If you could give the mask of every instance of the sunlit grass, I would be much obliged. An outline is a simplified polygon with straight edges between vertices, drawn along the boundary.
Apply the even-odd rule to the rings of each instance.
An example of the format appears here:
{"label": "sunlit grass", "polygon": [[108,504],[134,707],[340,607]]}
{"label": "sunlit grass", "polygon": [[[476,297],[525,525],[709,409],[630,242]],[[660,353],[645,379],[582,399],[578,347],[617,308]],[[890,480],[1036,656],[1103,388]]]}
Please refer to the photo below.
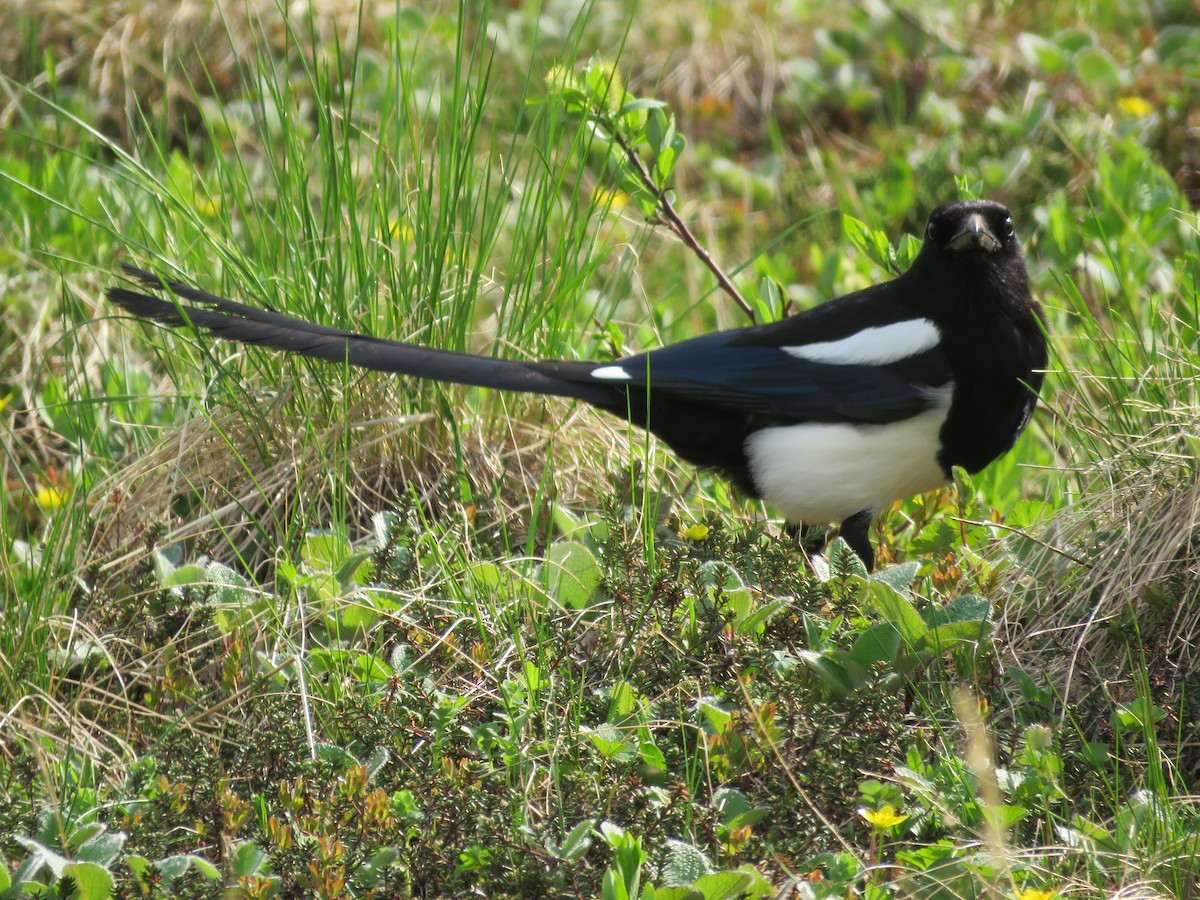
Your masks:
{"label": "sunlit grass", "polygon": [[[286,23],[275,4],[194,23],[200,52],[153,71],[154,11],[101,7],[90,83],[81,46],[23,17],[0,41],[26,85],[9,80],[0,155],[0,476],[0,847],[10,874],[45,848],[75,867],[25,873],[47,886],[67,874],[96,894],[132,884],[314,894],[617,896],[639,885],[756,896],[1099,896],[1120,888],[1179,898],[1194,893],[1199,826],[1194,811],[1196,590],[1200,226],[1187,205],[1177,109],[1197,66],[1196,31],[1123,3],[1049,8],[1040,25],[1012,10],[854,8],[840,25],[815,4],[767,14],[749,4],[476,9],[437,4]],[[604,357],[743,321],[696,255],[641,219],[589,130],[563,116],[544,80],[555,65],[574,72],[598,51],[634,93],[665,98],[691,142],[674,175],[675,207],[753,307],[805,306],[888,277],[841,229],[841,211],[911,248],[929,208],[965,191],[1011,204],[1055,348],[1041,410],[1013,453],[958,487],[901,502],[878,524],[884,573],[868,582],[838,546],[814,564],[761,508],[675,461],[644,434],[564,403],[405,383],[125,322],[101,301],[121,262],[132,261],[204,288],[344,328],[508,357]]]}

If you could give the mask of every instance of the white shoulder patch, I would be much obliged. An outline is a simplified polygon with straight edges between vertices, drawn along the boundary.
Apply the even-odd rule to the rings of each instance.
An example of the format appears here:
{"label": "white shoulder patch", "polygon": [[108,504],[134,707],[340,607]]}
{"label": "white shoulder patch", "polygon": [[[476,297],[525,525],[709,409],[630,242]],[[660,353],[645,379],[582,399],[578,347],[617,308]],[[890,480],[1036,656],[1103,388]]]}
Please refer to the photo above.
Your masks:
{"label": "white shoulder patch", "polygon": [[605,380],[630,380],[631,375],[620,366],[613,365],[600,367],[592,371],[591,376],[596,379]]}
{"label": "white shoulder patch", "polygon": [[887,325],[866,328],[839,340],[784,347],[780,348],[793,356],[815,362],[846,365],[885,365],[920,354],[936,346],[940,340],[940,332],[931,320],[924,318],[902,321]]}

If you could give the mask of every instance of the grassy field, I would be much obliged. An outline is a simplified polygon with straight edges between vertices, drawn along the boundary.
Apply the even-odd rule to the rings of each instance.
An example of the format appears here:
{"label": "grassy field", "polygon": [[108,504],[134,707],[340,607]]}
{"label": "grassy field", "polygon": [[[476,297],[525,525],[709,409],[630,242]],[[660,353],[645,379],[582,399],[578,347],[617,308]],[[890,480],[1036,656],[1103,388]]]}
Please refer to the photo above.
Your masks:
{"label": "grassy field", "polygon": [[[1200,395],[1200,15],[1185,0],[960,4],[790,2],[297,4],[35,1],[0,9],[0,897],[208,897],[997,898],[1200,897]],[[1043,403],[1014,452],[973,478],[894,506],[876,525],[881,570],[869,578],[840,542],[811,559],[774,516],[622,423],[564,402],[393,380],[132,323],[103,300],[125,262],[317,321],[435,346],[513,357],[605,358],[750,320],[713,272],[725,272],[759,322],[886,278],[912,259],[931,207],[965,195],[1009,204],[1054,343]]]}

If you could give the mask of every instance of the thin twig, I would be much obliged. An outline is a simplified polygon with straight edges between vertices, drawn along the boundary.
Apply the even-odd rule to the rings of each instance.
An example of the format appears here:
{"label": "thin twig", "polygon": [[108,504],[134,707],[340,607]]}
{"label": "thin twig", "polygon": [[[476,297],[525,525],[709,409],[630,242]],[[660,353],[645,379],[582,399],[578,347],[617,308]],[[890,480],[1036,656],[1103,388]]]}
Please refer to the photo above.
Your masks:
{"label": "thin twig", "polygon": [[1026,531],[1022,529],[1002,523],[980,520],[974,520],[961,517],[950,517],[952,521],[965,525],[995,528],[1019,535],[1037,545],[1069,560],[1089,570],[1095,568],[1091,563],[1064,550],[1054,546],[1033,536]]}
{"label": "thin twig", "polygon": [[698,241],[680,217],[669,200],[666,191],[658,189],[636,152],[626,141],[615,126],[610,122],[609,131],[637,173],[644,187],[654,195],[667,225],[715,276],[720,286],[735,302],[747,316],[752,324],[757,324],[754,311],[742,295]]}

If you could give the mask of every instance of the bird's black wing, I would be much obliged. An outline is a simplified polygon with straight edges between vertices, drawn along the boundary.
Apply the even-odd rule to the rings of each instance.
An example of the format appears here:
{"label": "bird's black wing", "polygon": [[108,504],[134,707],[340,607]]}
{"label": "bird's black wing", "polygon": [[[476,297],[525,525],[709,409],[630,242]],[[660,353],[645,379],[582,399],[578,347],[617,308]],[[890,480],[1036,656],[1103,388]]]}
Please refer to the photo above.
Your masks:
{"label": "bird's black wing", "polygon": [[659,405],[669,398],[692,404],[783,421],[818,422],[884,423],[917,415],[933,405],[935,392],[951,383],[950,367],[940,347],[885,365],[832,364],[802,359],[776,347],[739,343],[734,332],[714,333],[621,360],[607,366],[547,362],[531,364],[550,374],[605,380],[614,386],[623,386],[629,394],[645,390]]}

